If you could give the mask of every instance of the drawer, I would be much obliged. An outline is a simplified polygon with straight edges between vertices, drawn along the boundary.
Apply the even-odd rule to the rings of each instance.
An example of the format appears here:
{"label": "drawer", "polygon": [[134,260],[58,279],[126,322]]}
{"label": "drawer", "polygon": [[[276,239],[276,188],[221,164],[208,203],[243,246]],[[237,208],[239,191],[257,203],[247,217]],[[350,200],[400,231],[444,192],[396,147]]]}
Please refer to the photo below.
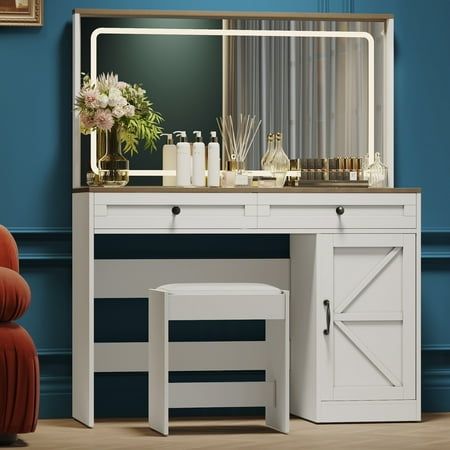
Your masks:
{"label": "drawer", "polygon": [[[319,193],[309,194],[258,194],[258,228],[281,229],[309,228],[314,229],[367,229],[390,228],[417,228],[417,201],[416,194],[397,194],[393,193],[379,194],[374,193],[360,194],[323,194]],[[343,207],[342,214],[337,213],[337,207]]]}
{"label": "drawer", "polygon": [[103,229],[107,230],[122,229],[141,231],[148,229],[157,230],[181,230],[185,229],[194,230],[217,229],[245,229],[257,227],[257,199],[256,194],[237,194],[167,193],[148,194],[142,193],[95,193],[94,221],[96,230]]}

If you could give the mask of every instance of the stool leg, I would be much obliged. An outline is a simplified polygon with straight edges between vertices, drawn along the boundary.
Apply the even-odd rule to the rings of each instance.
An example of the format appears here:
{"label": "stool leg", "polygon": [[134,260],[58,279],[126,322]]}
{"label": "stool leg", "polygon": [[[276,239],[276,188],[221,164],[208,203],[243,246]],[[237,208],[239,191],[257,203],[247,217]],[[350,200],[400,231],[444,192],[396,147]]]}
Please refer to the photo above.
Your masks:
{"label": "stool leg", "polygon": [[266,378],[267,383],[274,382],[274,386],[275,392],[271,391],[266,407],[266,425],[283,433],[289,433],[289,294],[284,292],[285,300],[285,310],[286,312],[284,320],[266,320],[266,340],[268,348]]}
{"label": "stool leg", "polygon": [[168,308],[165,293],[155,290],[150,290],[149,297],[149,404],[149,422],[150,428],[164,435],[168,436],[168,411],[169,407],[168,390]]}

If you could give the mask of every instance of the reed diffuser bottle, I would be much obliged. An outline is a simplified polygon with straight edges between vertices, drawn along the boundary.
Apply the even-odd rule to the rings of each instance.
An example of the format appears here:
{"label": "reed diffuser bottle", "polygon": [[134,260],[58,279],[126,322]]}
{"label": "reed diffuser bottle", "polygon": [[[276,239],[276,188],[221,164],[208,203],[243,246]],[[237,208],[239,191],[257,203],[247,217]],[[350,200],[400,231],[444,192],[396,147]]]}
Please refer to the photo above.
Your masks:
{"label": "reed diffuser bottle", "polygon": [[272,173],[276,180],[276,187],[283,187],[284,185],[287,173],[289,171],[290,163],[289,159],[287,155],[284,151],[282,145],[282,133],[278,132],[275,139],[275,149],[272,157],[270,163],[270,169]]}

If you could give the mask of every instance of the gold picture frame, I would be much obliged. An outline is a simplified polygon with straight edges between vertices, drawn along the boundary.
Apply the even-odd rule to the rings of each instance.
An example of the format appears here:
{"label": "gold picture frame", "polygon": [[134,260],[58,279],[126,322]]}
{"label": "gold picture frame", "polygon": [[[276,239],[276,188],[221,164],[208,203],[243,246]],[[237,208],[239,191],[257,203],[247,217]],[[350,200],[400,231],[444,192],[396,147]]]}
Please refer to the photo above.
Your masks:
{"label": "gold picture frame", "polygon": [[0,0],[0,26],[26,26],[35,27],[43,25],[43,18],[44,0]]}

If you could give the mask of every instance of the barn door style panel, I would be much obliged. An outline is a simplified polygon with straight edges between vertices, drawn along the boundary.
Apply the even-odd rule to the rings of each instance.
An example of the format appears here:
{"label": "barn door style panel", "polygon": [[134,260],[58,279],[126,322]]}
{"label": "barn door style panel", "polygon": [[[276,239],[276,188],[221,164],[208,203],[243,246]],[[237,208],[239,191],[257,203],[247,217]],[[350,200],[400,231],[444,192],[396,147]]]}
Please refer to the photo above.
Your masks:
{"label": "barn door style panel", "polygon": [[320,396],[321,401],[362,400],[388,400],[415,399],[415,307],[415,235],[383,235],[324,235],[319,237],[319,256],[323,270],[318,287],[320,294],[317,298],[319,360]]}

